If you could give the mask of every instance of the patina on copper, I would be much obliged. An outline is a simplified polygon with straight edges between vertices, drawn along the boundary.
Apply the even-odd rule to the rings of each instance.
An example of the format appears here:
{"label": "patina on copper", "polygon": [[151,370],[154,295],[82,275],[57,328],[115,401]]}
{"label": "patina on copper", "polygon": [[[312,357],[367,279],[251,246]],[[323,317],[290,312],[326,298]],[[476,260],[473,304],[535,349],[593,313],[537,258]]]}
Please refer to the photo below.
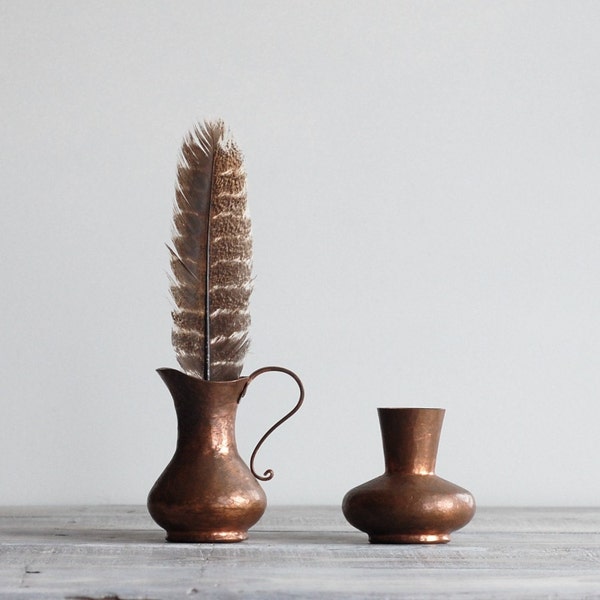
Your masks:
{"label": "patina on copper", "polygon": [[344,498],[342,508],[346,519],[355,527],[367,533],[371,543],[444,543],[450,541],[450,533],[466,525],[472,518],[475,512],[474,498],[468,491],[435,475],[435,468],[440,434],[445,411],[441,409],[415,408],[379,408],[378,413],[382,437],[385,465],[385,474],[349,491]]}
{"label": "patina on copper", "polygon": [[[238,454],[235,436],[235,420],[238,404],[251,381],[260,374],[272,371],[284,372],[294,378],[300,388],[300,397],[295,407],[263,436],[252,455],[253,459],[258,449],[267,436],[301,407],[304,395],[302,383],[294,373],[279,367],[265,367],[246,377],[231,381],[209,381],[194,377],[173,369],[159,369],[158,372],[170,391],[174,401],[178,425],[177,446],[173,457],[151,490],[148,497],[148,509],[152,517],[167,533],[167,540],[173,542],[238,542],[247,538],[248,529],[260,519],[266,509],[266,496],[252,472]],[[261,479],[269,479],[274,475],[269,469]]]}

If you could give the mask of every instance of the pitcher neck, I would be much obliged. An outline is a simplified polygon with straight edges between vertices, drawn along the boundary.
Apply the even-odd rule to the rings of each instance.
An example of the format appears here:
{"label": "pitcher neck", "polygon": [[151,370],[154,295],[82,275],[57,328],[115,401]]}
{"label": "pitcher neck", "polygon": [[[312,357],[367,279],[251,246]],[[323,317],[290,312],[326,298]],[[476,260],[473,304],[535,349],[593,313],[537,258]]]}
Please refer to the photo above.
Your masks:
{"label": "pitcher neck", "polygon": [[434,474],[440,434],[445,411],[441,409],[415,408],[379,408],[378,413],[382,438],[386,472],[393,473]]}
{"label": "pitcher neck", "polygon": [[235,447],[235,421],[238,403],[246,383],[246,378],[229,381],[208,381],[190,376],[173,369],[159,369],[159,374],[169,389],[175,405],[178,423],[178,444],[200,447],[211,448],[218,452],[226,453],[228,448]]}

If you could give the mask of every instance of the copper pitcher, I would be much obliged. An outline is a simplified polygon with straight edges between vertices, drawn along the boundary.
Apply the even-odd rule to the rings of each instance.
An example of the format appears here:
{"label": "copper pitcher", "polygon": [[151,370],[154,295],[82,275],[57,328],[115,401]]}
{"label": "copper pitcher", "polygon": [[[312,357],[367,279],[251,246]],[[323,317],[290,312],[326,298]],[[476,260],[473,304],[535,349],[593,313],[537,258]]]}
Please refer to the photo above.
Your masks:
{"label": "copper pitcher", "polygon": [[[167,533],[166,540],[173,542],[238,542],[247,538],[248,529],[260,519],[266,508],[266,495],[256,479],[266,481],[274,476],[270,469],[261,476],[254,471],[254,461],[257,451],[270,433],[295,413],[303,403],[304,391],[300,379],[291,371],[278,367],[266,367],[256,371],[249,376],[230,381],[209,381],[184,374],[177,370],[165,368],[157,370],[173,397],[178,423],[178,435],[174,456],[150,491],[147,505],[151,516]],[[251,453],[250,469],[238,454],[235,437],[235,420],[238,403],[244,395],[251,381],[261,374],[274,371],[282,372],[292,377],[299,387],[300,397],[294,408],[268,430]]]}
{"label": "copper pitcher", "polygon": [[450,539],[450,533],[466,525],[476,512],[473,496],[468,491],[435,475],[435,468],[440,434],[445,411],[441,409],[417,408],[379,408],[378,413],[382,437],[386,473],[349,491],[344,498],[342,506],[343,512],[350,524],[368,534],[370,543],[447,543]]}

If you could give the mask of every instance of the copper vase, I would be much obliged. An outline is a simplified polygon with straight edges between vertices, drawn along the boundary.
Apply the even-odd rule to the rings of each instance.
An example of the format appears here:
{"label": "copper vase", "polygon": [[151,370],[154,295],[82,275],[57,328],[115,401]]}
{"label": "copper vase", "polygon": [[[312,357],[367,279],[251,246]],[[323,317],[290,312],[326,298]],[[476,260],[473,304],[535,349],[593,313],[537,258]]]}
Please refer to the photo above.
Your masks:
{"label": "copper vase", "polygon": [[[177,442],[174,456],[150,491],[147,505],[152,518],[167,531],[166,540],[173,542],[238,542],[247,538],[248,529],[258,521],[266,509],[266,496],[257,479],[265,481],[272,478],[273,472],[269,470],[261,476],[254,472],[254,459],[259,448],[270,433],[299,409],[304,395],[302,384],[293,372],[278,367],[265,367],[246,377],[231,381],[206,381],[172,369],[159,369],[158,373],[166,384],[174,400],[178,426]],[[296,406],[267,432],[258,443],[252,454],[249,468],[238,454],[235,437],[235,420],[238,404],[249,384],[256,376],[269,371],[280,371],[294,377],[300,389],[300,397]]]}
{"label": "copper vase", "polygon": [[437,476],[435,470],[439,439],[445,411],[441,409],[415,408],[379,408],[378,413],[382,437],[386,473],[351,490],[344,497],[342,508],[347,521],[358,529],[367,533],[371,543],[446,543],[450,541],[450,533],[466,525],[472,518],[475,512],[475,503],[472,495],[466,490]]}

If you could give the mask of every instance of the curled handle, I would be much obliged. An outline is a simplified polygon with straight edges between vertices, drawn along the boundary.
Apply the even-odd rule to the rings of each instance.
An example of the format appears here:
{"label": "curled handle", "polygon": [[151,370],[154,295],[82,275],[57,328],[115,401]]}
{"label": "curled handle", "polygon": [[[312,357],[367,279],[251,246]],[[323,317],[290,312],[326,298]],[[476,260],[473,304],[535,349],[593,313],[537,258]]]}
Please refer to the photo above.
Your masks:
{"label": "curled handle", "polygon": [[250,463],[250,469],[254,477],[262,481],[267,481],[272,479],[274,475],[273,470],[267,469],[262,476],[256,473],[254,466],[254,461],[258,451],[266,439],[272,432],[296,413],[300,408],[304,400],[304,387],[299,377],[293,372],[285,368],[273,366],[269,366],[258,369],[249,375],[245,386],[240,398],[244,396],[251,382],[260,375],[269,372],[281,372],[288,375],[293,378],[299,387],[300,395],[298,400],[294,408],[272,426],[261,438],[254,449],[251,456]]}

